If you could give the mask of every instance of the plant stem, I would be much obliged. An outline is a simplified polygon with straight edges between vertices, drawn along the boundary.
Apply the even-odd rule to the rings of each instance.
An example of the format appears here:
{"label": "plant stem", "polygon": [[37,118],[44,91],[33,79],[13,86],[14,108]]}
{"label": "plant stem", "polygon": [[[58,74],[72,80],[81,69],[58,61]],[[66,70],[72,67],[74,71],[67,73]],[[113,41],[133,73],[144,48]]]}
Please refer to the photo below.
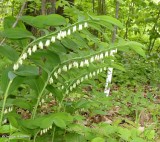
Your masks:
{"label": "plant stem", "polygon": [[4,94],[4,98],[2,108],[0,119],[0,127],[2,124],[3,116],[6,102],[8,96],[8,92],[12,82],[12,80],[10,80],[8,85]]}
{"label": "plant stem", "polygon": [[56,127],[54,127],[53,130],[52,138],[52,142],[54,142],[55,133]]}
{"label": "plant stem", "polygon": [[40,101],[41,97],[42,96],[45,89],[48,83],[50,76],[51,75],[49,75],[44,85],[42,90],[41,91],[39,95],[35,106],[32,113],[32,119],[34,119],[37,111],[38,105]]}

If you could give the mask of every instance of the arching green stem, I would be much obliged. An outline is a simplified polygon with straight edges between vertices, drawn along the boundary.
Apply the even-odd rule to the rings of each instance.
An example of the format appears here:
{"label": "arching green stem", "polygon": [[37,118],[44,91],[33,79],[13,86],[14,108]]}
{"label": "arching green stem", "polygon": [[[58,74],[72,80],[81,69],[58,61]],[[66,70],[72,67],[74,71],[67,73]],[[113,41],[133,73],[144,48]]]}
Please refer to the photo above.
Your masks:
{"label": "arching green stem", "polygon": [[10,80],[7,87],[5,92],[4,95],[3,103],[2,108],[0,119],[0,127],[2,124],[3,116],[6,102],[8,95],[9,89],[12,83],[12,80]]}

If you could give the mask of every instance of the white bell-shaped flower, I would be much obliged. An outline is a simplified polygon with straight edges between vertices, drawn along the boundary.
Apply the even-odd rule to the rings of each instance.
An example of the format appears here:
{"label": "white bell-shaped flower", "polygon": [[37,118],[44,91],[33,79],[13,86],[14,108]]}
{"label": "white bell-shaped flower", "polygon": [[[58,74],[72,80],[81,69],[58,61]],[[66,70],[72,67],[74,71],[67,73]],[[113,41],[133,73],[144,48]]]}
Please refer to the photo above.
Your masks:
{"label": "white bell-shaped flower", "polygon": [[50,40],[47,40],[45,44],[45,45],[47,48],[50,44]]}
{"label": "white bell-shaped flower", "polygon": [[41,101],[42,104],[45,102],[43,98]]}
{"label": "white bell-shaped flower", "polygon": [[73,86],[73,88],[76,88],[76,83],[74,83]]}
{"label": "white bell-shaped flower", "polygon": [[78,80],[76,82],[78,86],[80,84],[80,80]]}
{"label": "white bell-shaped flower", "polygon": [[13,67],[14,72],[15,71],[18,70],[19,66],[18,64],[14,64]]}
{"label": "white bell-shaped flower", "polygon": [[84,24],[85,29],[86,28],[88,27],[88,23],[86,21]]}
{"label": "white bell-shaped flower", "polygon": [[49,82],[49,84],[52,84],[53,83],[53,79],[54,78],[50,77]]}
{"label": "white bell-shaped flower", "polygon": [[84,80],[83,76],[81,79],[81,82],[85,81]]}
{"label": "white bell-shaped flower", "polygon": [[74,90],[73,89],[72,85],[71,87],[70,85],[70,91]]}
{"label": "white bell-shaped flower", "polygon": [[61,32],[59,32],[57,36],[57,39],[60,40],[61,40]]}
{"label": "white bell-shaped flower", "polygon": [[56,39],[55,36],[52,36],[51,38],[51,42],[54,43]]}
{"label": "white bell-shaped flower", "polygon": [[104,57],[103,53],[101,53],[99,57],[101,58],[99,59],[103,59]]}
{"label": "white bell-shaped flower", "polygon": [[105,52],[105,57],[108,57],[108,51]]}
{"label": "white bell-shaped flower", "polygon": [[85,79],[87,80],[88,79],[88,75],[85,75]]}
{"label": "white bell-shaped flower", "polygon": [[90,72],[89,77],[92,78],[92,73],[91,74]]}
{"label": "white bell-shaped flower", "polygon": [[27,53],[23,53],[22,57],[21,57],[24,61],[27,57]]}
{"label": "white bell-shaped flower", "polygon": [[77,68],[79,67],[78,62],[73,62],[73,66]]}
{"label": "white bell-shaped flower", "polygon": [[67,94],[68,96],[69,92],[67,89],[65,93],[66,94]]}
{"label": "white bell-shaped flower", "polygon": [[23,60],[21,58],[18,60],[18,64],[22,65],[23,64]]}
{"label": "white bell-shaped flower", "polygon": [[67,35],[71,35],[71,30],[69,29],[68,28]]}
{"label": "white bell-shaped flower", "polygon": [[41,40],[38,45],[40,49],[43,49],[43,44]]}
{"label": "white bell-shaped flower", "polygon": [[67,71],[67,66],[65,64],[63,67],[63,71],[67,72],[65,71]]}
{"label": "white bell-shaped flower", "polygon": [[31,47],[30,49],[29,47],[27,53],[28,51],[28,55],[31,55],[32,53]]}
{"label": "white bell-shaped flower", "polygon": [[80,67],[83,67],[84,66],[84,62],[82,60],[80,63]]}
{"label": "white bell-shaped flower", "polygon": [[83,28],[82,24],[79,24],[79,29],[77,30],[82,30]]}
{"label": "white bell-shaped flower", "polygon": [[57,72],[59,74],[61,74],[61,68],[59,68]]}
{"label": "white bell-shaped flower", "polygon": [[69,71],[72,67],[72,63],[71,62],[68,66]]}
{"label": "white bell-shaped flower", "polygon": [[94,76],[96,76],[96,72],[95,71],[91,74]]}
{"label": "white bell-shaped flower", "polygon": [[75,25],[73,28],[73,32],[76,32],[77,28]]}
{"label": "white bell-shaped flower", "polygon": [[86,66],[89,66],[89,61],[86,59],[84,62]]}
{"label": "white bell-shaped flower", "polygon": [[90,63],[94,62],[94,57],[91,57],[90,59]]}
{"label": "white bell-shaped flower", "polygon": [[32,52],[36,52],[37,50],[37,45],[34,45],[32,49]]}

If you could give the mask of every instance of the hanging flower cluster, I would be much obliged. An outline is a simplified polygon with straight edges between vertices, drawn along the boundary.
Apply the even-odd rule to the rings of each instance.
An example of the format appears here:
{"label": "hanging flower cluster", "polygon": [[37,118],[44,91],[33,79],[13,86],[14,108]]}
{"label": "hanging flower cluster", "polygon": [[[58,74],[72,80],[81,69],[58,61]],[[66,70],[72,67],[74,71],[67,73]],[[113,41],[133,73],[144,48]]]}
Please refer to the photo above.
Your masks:
{"label": "hanging flower cluster", "polygon": [[107,70],[107,67],[103,67],[99,69],[98,69],[95,71],[91,72],[88,74],[87,74],[74,82],[72,85],[70,85],[68,89],[67,89],[65,93],[66,95],[70,93],[69,92],[73,91],[73,89],[75,89],[78,85],[84,81],[85,81],[92,78],[96,76],[100,73]]}
{"label": "hanging flower cluster", "polygon": [[[80,61],[76,61],[70,62],[67,66],[66,64],[61,67],[57,69],[58,70],[53,73],[53,74],[56,79],[58,79],[58,74],[59,76],[62,72],[62,71],[66,72],[73,68],[81,68],[86,66],[88,67],[90,63],[92,63],[96,61],[100,61],[104,59],[106,57],[108,57],[108,51],[103,52],[105,53],[102,52],[90,57],[91,58],[87,58]],[[52,84],[53,83],[53,79],[52,76],[49,80],[49,84]],[[61,87],[64,88],[64,86]]]}
{"label": "hanging flower cluster", "polygon": [[6,114],[12,111],[14,109],[12,107],[8,107],[10,108],[6,108],[4,111],[4,114]]}
{"label": "hanging flower cluster", "polygon": [[83,24],[79,24],[79,26],[76,26],[76,25],[72,27],[74,28],[70,29],[66,30],[68,31],[61,31],[56,35],[51,37],[51,39],[48,39],[44,42],[40,41],[37,45],[35,45],[31,48],[32,47],[28,48],[27,52],[23,53],[17,62],[17,64],[16,62],[13,66],[13,70],[15,71],[18,70],[19,66],[23,64],[23,62],[27,57],[33,55],[31,54],[35,52],[39,49],[44,49],[44,47],[49,47],[52,42],[53,44],[56,40],[56,39],[60,40],[66,37],[67,36],[71,35],[71,33],[73,33],[77,31],[77,28],[79,32],[80,31],[84,29],[82,28],[86,28],[88,27],[88,23],[86,22]]}
{"label": "hanging flower cluster", "polygon": [[51,128],[52,130],[52,124],[51,126],[47,128],[40,131],[40,135],[47,133]]}
{"label": "hanging flower cluster", "polygon": [[39,106],[42,106],[45,102],[45,100],[46,99],[50,98],[54,95],[51,93],[48,94],[48,96],[47,94],[45,99],[44,100],[43,97],[39,103]]}

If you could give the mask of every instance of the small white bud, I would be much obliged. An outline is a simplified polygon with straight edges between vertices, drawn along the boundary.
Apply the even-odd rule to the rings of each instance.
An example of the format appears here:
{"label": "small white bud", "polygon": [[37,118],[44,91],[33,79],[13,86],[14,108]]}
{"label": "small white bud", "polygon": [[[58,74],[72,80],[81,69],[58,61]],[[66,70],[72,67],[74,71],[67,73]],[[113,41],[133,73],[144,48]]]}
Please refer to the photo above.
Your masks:
{"label": "small white bud", "polygon": [[43,105],[41,104],[43,103],[39,102],[39,106]]}
{"label": "small white bud", "polygon": [[100,68],[100,72],[103,72],[103,70],[104,69]]}
{"label": "small white bud", "polygon": [[45,45],[47,48],[50,44],[50,40],[47,40],[45,44]]}
{"label": "small white bud", "polygon": [[67,66],[65,64],[63,67],[63,71],[67,72],[65,71],[67,71]]}
{"label": "small white bud", "polygon": [[45,102],[43,98],[41,101],[42,104]]}
{"label": "small white bud", "polygon": [[52,35],[51,42],[54,43],[56,39],[54,35],[53,37]]}
{"label": "small white bud", "polygon": [[59,68],[57,72],[59,75],[61,72],[61,68]]}
{"label": "small white bud", "polygon": [[80,84],[80,80],[78,80],[76,82],[78,86]]}
{"label": "small white bud", "polygon": [[59,40],[61,40],[61,33],[62,32],[58,33],[57,38]]}
{"label": "small white bud", "polygon": [[101,73],[100,72],[99,68],[97,71],[97,74]]}
{"label": "small white bud", "polygon": [[61,88],[63,91],[64,87],[63,84]]}
{"label": "small white bud", "polygon": [[72,67],[72,63],[70,63],[68,67],[69,71]]}
{"label": "small white bud", "polygon": [[40,132],[40,135],[44,134],[43,133],[42,129]]}
{"label": "small white bud", "polygon": [[103,53],[100,54],[100,59],[103,59],[104,55],[103,57]]}
{"label": "small white bud", "polygon": [[4,114],[8,113],[8,110],[6,108],[4,111]]}
{"label": "small white bud", "polygon": [[40,49],[43,49],[43,44],[41,40],[38,45]]}
{"label": "small white bud", "polygon": [[73,32],[76,32],[76,26],[73,27]]}
{"label": "small white bud", "polygon": [[89,66],[89,61],[87,60],[85,60],[84,64],[85,62],[85,65]]}
{"label": "small white bud", "polygon": [[86,21],[84,24],[85,29],[86,28],[88,27],[88,23]]}
{"label": "small white bud", "polygon": [[37,45],[34,45],[32,49],[32,52],[36,52],[37,48]]}
{"label": "small white bud", "polygon": [[81,79],[81,82],[85,81],[84,80],[83,76]]}
{"label": "small white bud", "polygon": [[31,48],[28,48],[28,51],[27,51],[30,56],[32,53],[32,52]]}
{"label": "small white bud", "polygon": [[52,125],[48,128],[51,129],[52,129]]}
{"label": "small white bud", "polygon": [[11,107],[9,107],[8,112],[11,112],[12,111]]}
{"label": "small white bud", "polygon": [[105,52],[105,57],[108,57],[108,51]]}
{"label": "small white bud", "polygon": [[54,75],[57,80],[58,76],[57,72],[54,73],[54,74]]}
{"label": "small white bud", "polygon": [[18,70],[19,66],[18,64],[14,64],[13,69],[14,71]]}
{"label": "small white bud", "polygon": [[53,83],[53,79],[54,78],[50,77],[49,82],[49,84],[52,84]]}
{"label": "small white bud", "polygon": [[27,53],[23,53],[22,57],[21,57],[24,61],[27,57]]}
{"label": "small white bud", "polygon": [[87,80],[88,79],[88,75],[85,75],[85,79]]}
{"label": "small white bud", "polygon": [[49,93],[49,97],[52,97],[53,96],[52,93]]}
{"label": "small white bud", "polygon": [[65,94],[68,94],[69,92],[70,91],[66,90]]}
{"label": "small white bud", "polygon": [[84,65],[83,61],[81,61],[80,66],[81,67],[85,66]]}
{"label": "small white bud", "polygon": [[70,91],[74,90],[73,89],[72,85],[71,87],[70,85]]}
{"label": "small white bud", "polygon": [[98,58],[98,55],[95,55],[95,60],[99,59]]}
{"label": "small white bud", "polygon": [[71,33],[71,30],[69,28],[67,34],[68,35],[72,34]]}
{"label": "small white bud", "polygon": [[94,70],[93,75],[94,76],[96,76],[96,72]]}
{"label": "small white bud", "polygon": [[91,63],[94,62],[94,57],[91,57],[90,60]]}
{"label": "small white bud", "polygon": [[63,36],[66,37],[67,35],[66,31],[63,31]]}
{"label": "small white bud", "polygon": [[82,24],[79,24],[79,30],[82,30],[83,28]]}
{"label": "small white bud", "polygon": [[73,66],[77,68],[78,68],[79,64],[78,66],[78,62],[73,62]]}
{"label": "small white bud", "polygon": [[89,77],[92,78],[92,73],[91,74],[90,72]]}
{"label": "small white bud", "polygon": [[21,66],[23,64],[23,60],[21,59],[20,58],[18,62]]}
{"label": "small white bud", "polygon": [[74,83],[73,86],[73,88],[76,88],[76,83]]}
{"label": "small white bud", "polygon": [[45,129],[43,129],[42,132],[43,135],[45,133]]}

